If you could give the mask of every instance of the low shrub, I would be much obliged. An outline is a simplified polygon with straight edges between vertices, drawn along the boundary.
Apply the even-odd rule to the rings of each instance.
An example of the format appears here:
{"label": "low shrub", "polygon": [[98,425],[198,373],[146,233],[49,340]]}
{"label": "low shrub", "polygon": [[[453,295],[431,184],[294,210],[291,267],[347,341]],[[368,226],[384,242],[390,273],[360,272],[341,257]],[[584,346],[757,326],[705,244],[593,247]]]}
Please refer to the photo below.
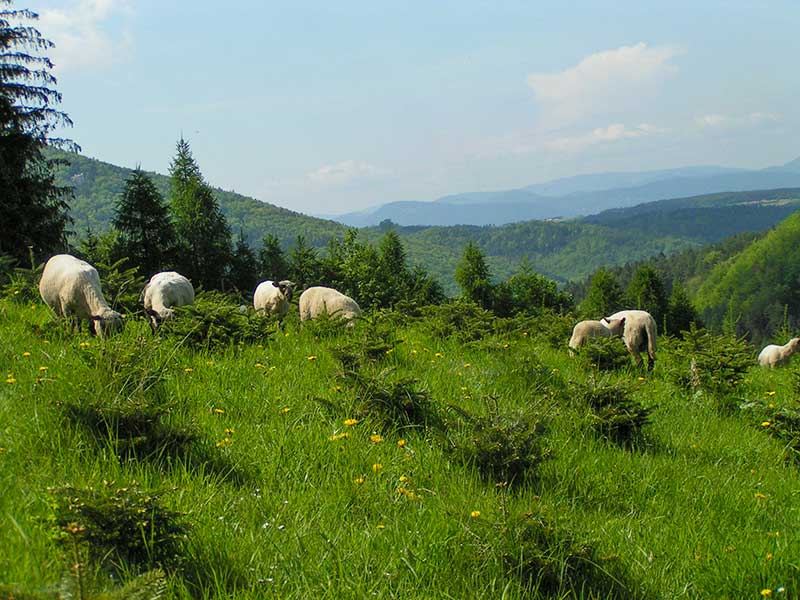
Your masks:
{"label": "low shrub", "polygon": [[630,398],[630,391],[627,385],[619,382],[613,383],[606,379],[598,379],[591,377],[586,384],[572,384],[573,396],[581,405],[588,406],[592,427],[599,436],[623,445],[632,445],[640,438],[642,429],[649,421],[651,413],[655,410],[655,406],[645,408],[641,403]]}
{"label": "low shrub", "polygon": [[427,327],[432,335],[442,339],[451,337],[463,342],[468,342],[478,340],[492,334],[494,330],[494,316],[488,311],[471,302],[461,300],[457,300],[447,304],[425,306],[422,310]]}
{"label": "low shrub", "polygon": [[512,415],[504,415],[499,412],[497,398],[491,397],[486,399],[487,415],[478,416],[471,414],[462,408],[451,404],[451,408],[465,420],[461,435],[452,444],[452,450],[460,462],[475,467],[485,480],[510,486],[522,484],[537,477],[539,467],[550,455],[550,450],[544,444],[545,425],[542,418],[534,412]]}
{"label": "low shrub", "polygon": [[578,359],[585,367],[595,369],[599,371],[609,371],[621,369],[627,367],[630,363],[630,356],[622,339],[618,337],[610,337],[606,338],[591,338],[587,340],[585,344],[576,350],[572,350],[577,354]]}

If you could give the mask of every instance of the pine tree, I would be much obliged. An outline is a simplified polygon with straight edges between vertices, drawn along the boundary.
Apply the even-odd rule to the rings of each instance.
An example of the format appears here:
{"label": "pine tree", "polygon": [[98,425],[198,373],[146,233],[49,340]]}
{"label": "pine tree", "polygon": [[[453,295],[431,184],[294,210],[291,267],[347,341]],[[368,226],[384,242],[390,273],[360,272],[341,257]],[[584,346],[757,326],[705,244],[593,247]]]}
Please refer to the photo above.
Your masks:
{"label": "pine tree", "polygon": [[319,284],[319,277],[321,269],[321,263],[316,250],[312,247],[308,245],[303,235],[297,235],[295,243],[290,252],[289,265],[289,269],[290,279],[300,288]]}
{"label": "pine tree", "polygon": [[[38,16],[29,10],[0,9],[0,215],[0,253],[8,254],[22,262],[27,262],[30,245],[37,257],[43,257],[65,247],[65,228],[69,222],[67,201],[72,189],[56,185],[52,168],[57,161],[47,159],[42,153],[47,145],[78,151],[78,146],[69,140],[50,135],[59,127],[72,125],[67,114],[54,108],[61,100],[61,95],[55,90],[56,80],[51,73],[53,65],[47,57],[39,54],[53,47],[36,29],[24,22],[37,20]],[[10,0],[0,0],[0,6],[11,4]]]}
{"label": "pine tree", "polygon": [[208,289],[223,289],[231,258],[231,231],[226,219],[222,213],[211,189],[203,179],[198,166],[192,155],[188,142],[181,138],[177,144],[176,156],[170,166],[171,185],[170,190],[170,205],[179,249],[177,263],[180,271],[194,282]]}
{"label": "pine tree", "polygon": [[483,253],[475,243],[471,241],[465,245],[464,252],[455,272],[455,278],[465,297],[473,301],[484,308],[490,308],[492,303],[492,285],[490,279],[490,272]]}
{"label": "pine tree", "polygon": [[268,280],[279,281],[287,278],[289,274],[289,265],[278,239],[274,234],[268,234],[263,238],[262,246],[259,252],[259,271],[261,280]]}
{"label": "pine tree", "polygon": [[581,313],[593,319],[599,319],[624,308],[624,295],[617,279],[614,274],[602,267],[592,277],[585,297],[581,305]]}
{"label": "pine tree", "polygon": [[680,282],[675,282],[669,300],[666,320],[667,332],[673,335],[677,335],[682,331],[688,331],[693,322],[702,328],[702,324],[685,288]]}
{"label": "pine tree", "polygon": [[138,267],[141,274],[147,277],[171,267],[174,261],[175,235],[168,207],[150,177],[137,166],[125,183],[125,188],[115,207],[115,215],[111,224],[120,232],[120,245],[128,261],[128,267]]}
{"label": "pine tree", "polygon": [[258,282],[258,261],[254,252],[247,242],[242,229],[240,228],[238,238],[231,259],[229,278],[231,285],[241,293],[248,294],[253,292]]}
{"label": "pine tree", "polygon": [[631,307],[649,312],[654,318],[657,324],[661,325],[668,309],[668,301],[663,280],[658,272],[652,266],[645,264],[638,267],[634,272],[626,292],[627,298]]}

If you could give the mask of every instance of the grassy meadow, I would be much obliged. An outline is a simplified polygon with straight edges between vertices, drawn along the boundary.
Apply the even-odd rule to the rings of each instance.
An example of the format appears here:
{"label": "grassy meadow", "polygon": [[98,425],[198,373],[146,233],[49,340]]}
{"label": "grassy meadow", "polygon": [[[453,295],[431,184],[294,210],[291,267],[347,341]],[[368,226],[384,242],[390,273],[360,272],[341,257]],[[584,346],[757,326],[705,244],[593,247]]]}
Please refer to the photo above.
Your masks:
{"label": "grassy meadow", "polygon": [[[69,331],[38,301],[1,300],[0,311],[0,598],[112,597],[241,598],[723,598],[800,597],[800,471],[796,462],[800,425],[796,371],[791,367],[769,371],[752,366],[724,392],[683,384],[690,370],[675,341],[662,339],[654,372],[644,372],[629,364],[603,373],[565,351],[571,321],[554,316],[497,322],[487,317],[448,323],[444,308],[424,318],[381,312],[346,328],[325,322],[300,328],[295,307],[283,331],[263,327],[261,336],[203,347],[178,330],[154,337],[143,318],[131,316],[123,333],[105,341]],[[636,427],[615,429],[586,400],[600,388],[624,395],[643,417]]]}

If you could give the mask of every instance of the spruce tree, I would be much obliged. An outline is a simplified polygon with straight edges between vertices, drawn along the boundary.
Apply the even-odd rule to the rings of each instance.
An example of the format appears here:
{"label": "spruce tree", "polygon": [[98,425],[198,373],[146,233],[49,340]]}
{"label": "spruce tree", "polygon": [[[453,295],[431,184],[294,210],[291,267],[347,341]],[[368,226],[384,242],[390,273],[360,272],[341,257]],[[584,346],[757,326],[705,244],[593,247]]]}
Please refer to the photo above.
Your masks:
{"label": "spruce tree", "polygon": [[243,231],[240,227],[238,238],[231,259],[229,278],[231,285],[241,293],[245,294],[249,294],[253,292],[258,282],[258,261],[254,252],[247,242]]}
{"label": "spruce tree", "polygon": [[284,252],[281,247],[279,239],[273,234],[267,234],[263,240],[261,249],[259,251],[259,271],[261,280],[268,280],[279,281],[287,278],[289,273],[289,265]]}
{"label": "spruce tree", "polygon": [[61,102],[61,94],[55,90],[56,80],[51,73],[53,65],[43,53],[54,46],[27,22],[36,20],[38,16],[30,10],[1,9],[11,4],[10,0],[0,0],[0,212],[0,254],[7,254],[22,262],[27,262],[30,245],[37,257],[41,258],[65,247],[65,228],[69,222],[67,201],[72,189],[56,185],[52,169],[57,161],[47,159],[43,153],[47,145],[73,150],[79,149],[72,141],[51,135],[57,128],[73,124],[66,114],[54,107]]}
{"label": "spruce tree", "polygon": [[581,313],[593,319],[600,319],[626,307],[624,295],[617,279],[614,274],[602,267],[592,277],[585,297],[581,305]]}
{"label": "spruce tree", "polygon": [[685,288],[680,282],[675,282],[669,300],[666,320],[667,332],[673,335],[678,335],[680,332],[689,330],[692,323],[702,326],[697,313]]}
{"label": "spruce tree", "polygon": [[492,303],[492,285],[490,279],[490,272],[483,253],[479,247],[471,241],[465,245],[464,252],[455,272],[455,279],[462,290],[463,296],[473,301],[484,308],[489,309]]}
{"label": "spruce tree", "polygon": [[165,270],[172,266],[174,260],[175,234],[167,205],[150,177],[137,166],[126,181],[123,193],[116,203],[112,224],[120,233],[120,245],[130,267],[138,267],[141,275],[148,277],[157,272]]}
{"label": "spruce tree", "polygon": [[193,157],[187,141],[182,138],[177,143],[176,155],[170,166],[171,185],[170,190],[170,208],[173,216],[178,248],[177,264],[180,271],[197,285],[201,285],[207,289],[222,289],[224,285],[231,258],[231,231],[226,219],[222,213],[211,189],[203,179],[198,166]]}
{"label": "spruce tree", "polygon": [[295,243],[290,252],[289,265],[289,271],[290,279],[300,288],[317,285],[321,282],[318,281],[321,271],[321,262],[315,249],[308,245],[304,236],[299,234],[296,238]]}
{"label": "spruce tree", "polygon": [[626,292],[629,305],[633,308],[644,310],[650,313],[654,318],[657,324],[661,326],[668,307],[668,301],[663,280],[658,272],[652,266],[645,264],[638,267],[634,272]]}

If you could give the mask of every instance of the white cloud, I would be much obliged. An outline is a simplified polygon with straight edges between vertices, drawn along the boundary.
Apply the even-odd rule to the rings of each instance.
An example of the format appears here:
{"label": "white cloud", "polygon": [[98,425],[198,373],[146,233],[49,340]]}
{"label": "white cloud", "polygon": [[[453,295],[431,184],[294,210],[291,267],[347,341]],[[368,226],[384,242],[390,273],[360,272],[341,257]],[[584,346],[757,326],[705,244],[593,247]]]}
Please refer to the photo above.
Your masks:
{"label": "white cloud", "polygon": [[666,130],[653,125],[645,123],[634,127],[628,127],[624,124],[616,123],[606,127],[596,128],[585,134],[573,136],[564,136],[545,141],[543,145],[546,149],[551,150],[570,152],[578,152],[594,145],[633,139],[665,133]]}
{"label": "white cloud", "polygon": [[56,71],[77,70],[93,68],[105,68],[118,62],[128,56],[133,46],[133,38],[131,32],[118,28],[113,22],[121,15],[129,14],[130,8],[127,0],[77,0],[64,9],[48,9],[41,11],[37,27],[44,36],[55,43],[55,47],[49,54],[56,67]]}
{"label": "white cloud", "polygon": [[359,180],[372,179],[380,176],[383,172],[383,170],[366,162],[353,160],[346,160],[334,164],[330,164],[322,166],[306,174],[306,180],[313,184],[321,186],[342,186]]}
{"label": "white cloud", "polygon": [[652,93],[660,83],[676,72],[677,68],[668,62],[682,51],[678,48],[671,46],[650,47],[643,42],[632,46],[625,46],[592,54],[584,58],[576,65],[557,73],[528,75],[527,80],[541,109],[540,121],[549,128],[576,122],[585,117],[634,104],[641,104],[643,97]]}
{"label": "white cloud", "polygon": [[697,126],[702,129],[710,128],[719,129],[734,129],[759,125],[767,123],[775,123],[781,120],[780,116],[774,113],[760,112],[753,112],[745,115],[722,115],[716,113],[695,117],[694,121]]}

